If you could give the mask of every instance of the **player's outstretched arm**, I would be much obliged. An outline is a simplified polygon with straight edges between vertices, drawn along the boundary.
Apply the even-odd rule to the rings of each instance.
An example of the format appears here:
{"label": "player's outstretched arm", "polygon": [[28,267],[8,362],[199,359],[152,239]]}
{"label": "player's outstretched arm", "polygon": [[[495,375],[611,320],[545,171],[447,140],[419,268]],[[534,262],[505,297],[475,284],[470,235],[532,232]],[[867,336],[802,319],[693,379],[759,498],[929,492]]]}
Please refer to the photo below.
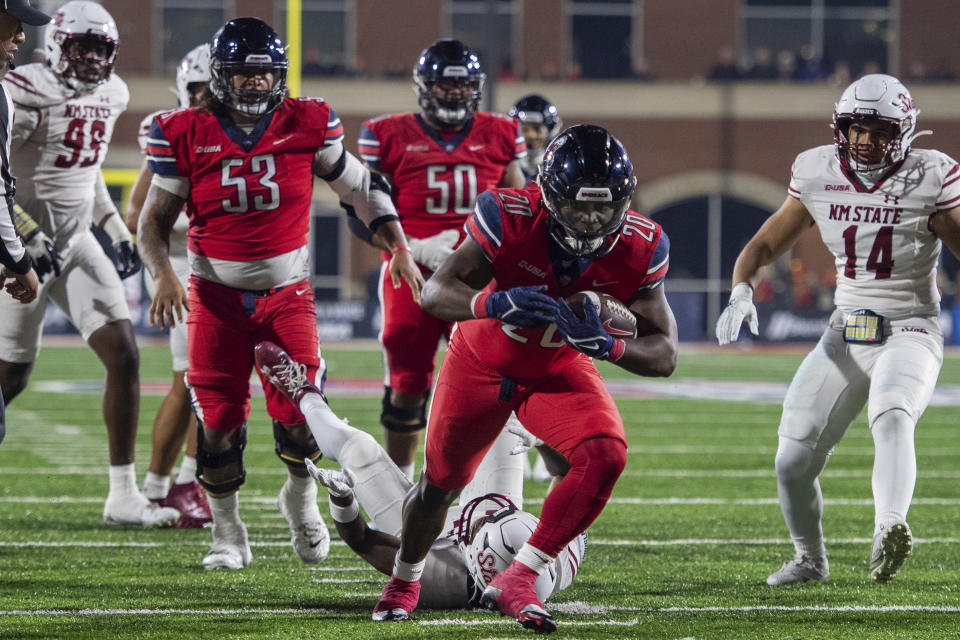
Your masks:
{"label": "player's outstretched arm", "polygon": [[931,230],[953,254],[958,259],[960,259],[960,207],[956,207],[951,209],[938,211],[931,219],[929,224]]}
{"label": "player's outstretched arm", "polygon": [[732,282],[732,290],[729,303],[717,321],[716,336],[720,345],[736,341],[742,324],[745,320],[755,336],[758,332],[756,310],[752,300],[753,290],[760,268],[771,263],[793,246],[802,234],[816,222],[799,199],[788,196],[780,208],[768,218],[739,254],[734,267]]}
{"label": "player's outstretched arm", "polygon": [[138,232],[139,244],[141,248],[143,262],[154,280],[156,290],[151,306],[149,319],[151,323],[162,328],[175,326],[176,322],[185,322],[184,310],[189,308],[186,294],[175,273],[169,259],[169,240],[172,227],[185,202],[184,198],[153,183],[148,191],[139,223]]}

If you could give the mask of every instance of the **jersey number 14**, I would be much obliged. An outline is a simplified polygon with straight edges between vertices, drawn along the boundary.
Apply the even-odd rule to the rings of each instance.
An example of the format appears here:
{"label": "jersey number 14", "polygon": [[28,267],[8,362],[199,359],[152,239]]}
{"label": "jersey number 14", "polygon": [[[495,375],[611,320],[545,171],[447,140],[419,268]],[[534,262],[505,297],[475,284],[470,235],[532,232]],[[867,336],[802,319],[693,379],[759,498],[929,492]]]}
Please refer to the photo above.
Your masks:
{"label": "jersey number 14", "polygon": [[[893,254],[893,226],[881,226],[878,230],[864,268],[875,273],[875,279],[889,279],[894,265]],[[847,259],[844,271],[844,276],[851,279],[856,279],[856,248],[857,244],[856,239],[858,225],[851,225],[845,229],[843,233],[845,253]]]}

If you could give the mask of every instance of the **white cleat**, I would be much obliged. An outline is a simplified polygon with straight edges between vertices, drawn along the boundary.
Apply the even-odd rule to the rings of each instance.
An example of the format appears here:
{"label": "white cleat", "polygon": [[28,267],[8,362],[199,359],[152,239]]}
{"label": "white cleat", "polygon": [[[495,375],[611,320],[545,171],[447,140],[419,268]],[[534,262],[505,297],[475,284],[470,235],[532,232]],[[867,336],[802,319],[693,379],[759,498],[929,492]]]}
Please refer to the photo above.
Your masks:
{"label": "white cleat", "polygon": [[767,584],[772,586],[825,580],[829,577],[829,568],[826,559],[816,561],[808,556],[796,556],[783,564],[781,568],[766,579]]}
{"label": "white cleat", "polygon": [[210,549],[202,561],[203,568],[208,570],[223,569],[239,570],[251,563],[252,557],[245,525],[241,522],[239,527],[232,525],[212,525],[213,541]]}
{"label": "white cleat", "polygon": [[131,524],[146,527],[170,527],[180,519],[180,511],[171,507],[164,507],[150,501],[140,491],[122,496],[108,496],[104,506],[103,515],[104,522],[110,525],[124,525]]}
{"label": "white cleat", "polygon": [[328,556],[330,547],[330,537],[328,529],[321,517],[317,503],[317,485],[311,482],[305,494],[301,496],[292,495],[288,490],[288,483],[284,484],[278,496],[278,507],[290,526],[292,544],[297,554],[304,563],[313,564],[321,562]]}
{"label": "white cleat", "polygon": [[881,529],[874,537],[870,562],[870,574],[873,580],[880,583],[889,583],[896,577],[905,560],[912,553],[912,534],[908,525],[904,521]]}

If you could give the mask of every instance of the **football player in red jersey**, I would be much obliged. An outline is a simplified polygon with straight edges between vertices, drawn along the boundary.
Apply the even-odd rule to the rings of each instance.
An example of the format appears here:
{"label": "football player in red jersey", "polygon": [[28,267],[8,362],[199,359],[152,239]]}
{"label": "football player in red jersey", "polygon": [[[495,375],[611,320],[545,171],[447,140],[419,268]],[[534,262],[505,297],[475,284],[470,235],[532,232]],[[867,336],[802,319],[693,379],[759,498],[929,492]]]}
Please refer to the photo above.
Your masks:
{"label": "football player in red jersey", "polygon": [[[471,49],[459,41],[446,39],[437,41],[421,53],[412,73],[419,99],[420,113],[388,114],[364,122],[359,139],[360,158],[391,182],[393,199],[416,260],[427,276],[461,243],[464,218],[473,211],[478,194],[493,187],[521,187],[525,182],[519,162],[525,153],[525,144],[515,121],[507,116],[477,111],[485,78],[479,59]],[[386,383],[381,416],[388,454],[409,478],[413,476],[414,456],[425,421],[426,397],[431,386],[438,342],[450,333],[451,323],[424,313],[407,288],[393,289],[381,284],[382,328],[380,338],[385,355]]]}
{"label": "football player in red jersey", "polygon": [[[547,149],[537,182],[522,189],[495,189],[482,194],[466,226],[469,237],[438,269],[424,287],[423,308],[442,319],[459,322],[439,374],[427,432],[425,472],[405,504],[403,530],[392,576],[374,610],[374,620],[406,620],[416,605],[424,556],[441,530],[448,507],[471,477],[512,410],[526,428],[568,459],[571,468],[544,501],[540,523],[507,570],[496,576],[484,591],[484,604],[543,634],[555,630],[556,623],[537,598],[533,584],[565,545],[597,518],[626,462],[627,445],[621,417],[591,358],[608,360],[639,376],[669,376],[677,361],[677,328],[662,285],[668,266],[669,241],[658,224],[627,209],[636,180],[625,148],[603,128],[580,124],[561,133]],[[586,300],[584,319],[575,315],[562,299],[586,289],[602,291],[622,300],[656,329],[648,335],[631,339],[615,338],[604,330],[595,307]]]}
{"label": "football player in red jersey", "polygon": [[[209,94],[200,109],[179,109],[154,118],[146,148],[153,177],[142,212],[140,244],[156,289],[149,317],[162,328],[183,321],[183,308],[187,309],[189,369],[187,379],[198,421],[197,479],[208,493],[213,519],[213,543],[202,564],[206,569],[241,569],[252,560],[245,526],[239,517],[237,491],[245,478],[243,456],[255,343],[269,339],[289,351],[313,382],[322,368],[308,264],[307,239],[314,175],[326,180],[393,254],[389,268],[395,287],[404,279],[418,300],[423,279],[414,262],[389,196],[361,162],[342,148],[342,125],[330,105],[318,98],[285,98],[285,78],[288,63],[283,42],[271,27],[258,18],[245,17],[228,21],[214,36],[211,47]],[[273,419],[277,454],[288,466],[288,478],[279,494],[279,506],[290,527],[293,545],[303,562],[319,562],[329,551],[329,535],[316,506],[316,486],[306,473],[303,458],[319,459],[320,451],[305,424],[303,415],[264,379],[267,409]],[[169,238],[172,225],[186,203],[188,218],[189,299],[169,261]]]}

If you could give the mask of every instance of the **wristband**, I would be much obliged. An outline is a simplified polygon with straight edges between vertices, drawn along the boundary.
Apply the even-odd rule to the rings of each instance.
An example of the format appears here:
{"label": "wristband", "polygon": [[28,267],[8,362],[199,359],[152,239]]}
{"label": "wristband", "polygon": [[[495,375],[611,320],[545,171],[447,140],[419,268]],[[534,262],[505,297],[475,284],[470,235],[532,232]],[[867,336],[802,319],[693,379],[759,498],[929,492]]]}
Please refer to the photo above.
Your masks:
{"label": "wristband", "polygon": [[406,251],[412,253],[412,249],[407,245],[400,245],[393,248],[389,252],[393,255],[400,251]]}
{"label": "wristband", "polygon": [[349,523],[356,519],[359,514],[359,508],[356,499],[351,500],[350,504],[346,506],[341,506],[334,503],[331,496],[328,495],[328,503],[331,516],[335,522],[344,523]]}
{"label": "wristband", "polygon": [[484,318],[488,317],[486,306],[486,302],[490,296],[490,293],[480,292],[475,295],[471,301],[470,306],[474,318]]}
{"label": "wristband", "polygon": [[624,340],[620,338],[614,338],[613,346],[610,350],[607,360],[610,362],[616,362],[622,357],[625,351],[626,345]]}

